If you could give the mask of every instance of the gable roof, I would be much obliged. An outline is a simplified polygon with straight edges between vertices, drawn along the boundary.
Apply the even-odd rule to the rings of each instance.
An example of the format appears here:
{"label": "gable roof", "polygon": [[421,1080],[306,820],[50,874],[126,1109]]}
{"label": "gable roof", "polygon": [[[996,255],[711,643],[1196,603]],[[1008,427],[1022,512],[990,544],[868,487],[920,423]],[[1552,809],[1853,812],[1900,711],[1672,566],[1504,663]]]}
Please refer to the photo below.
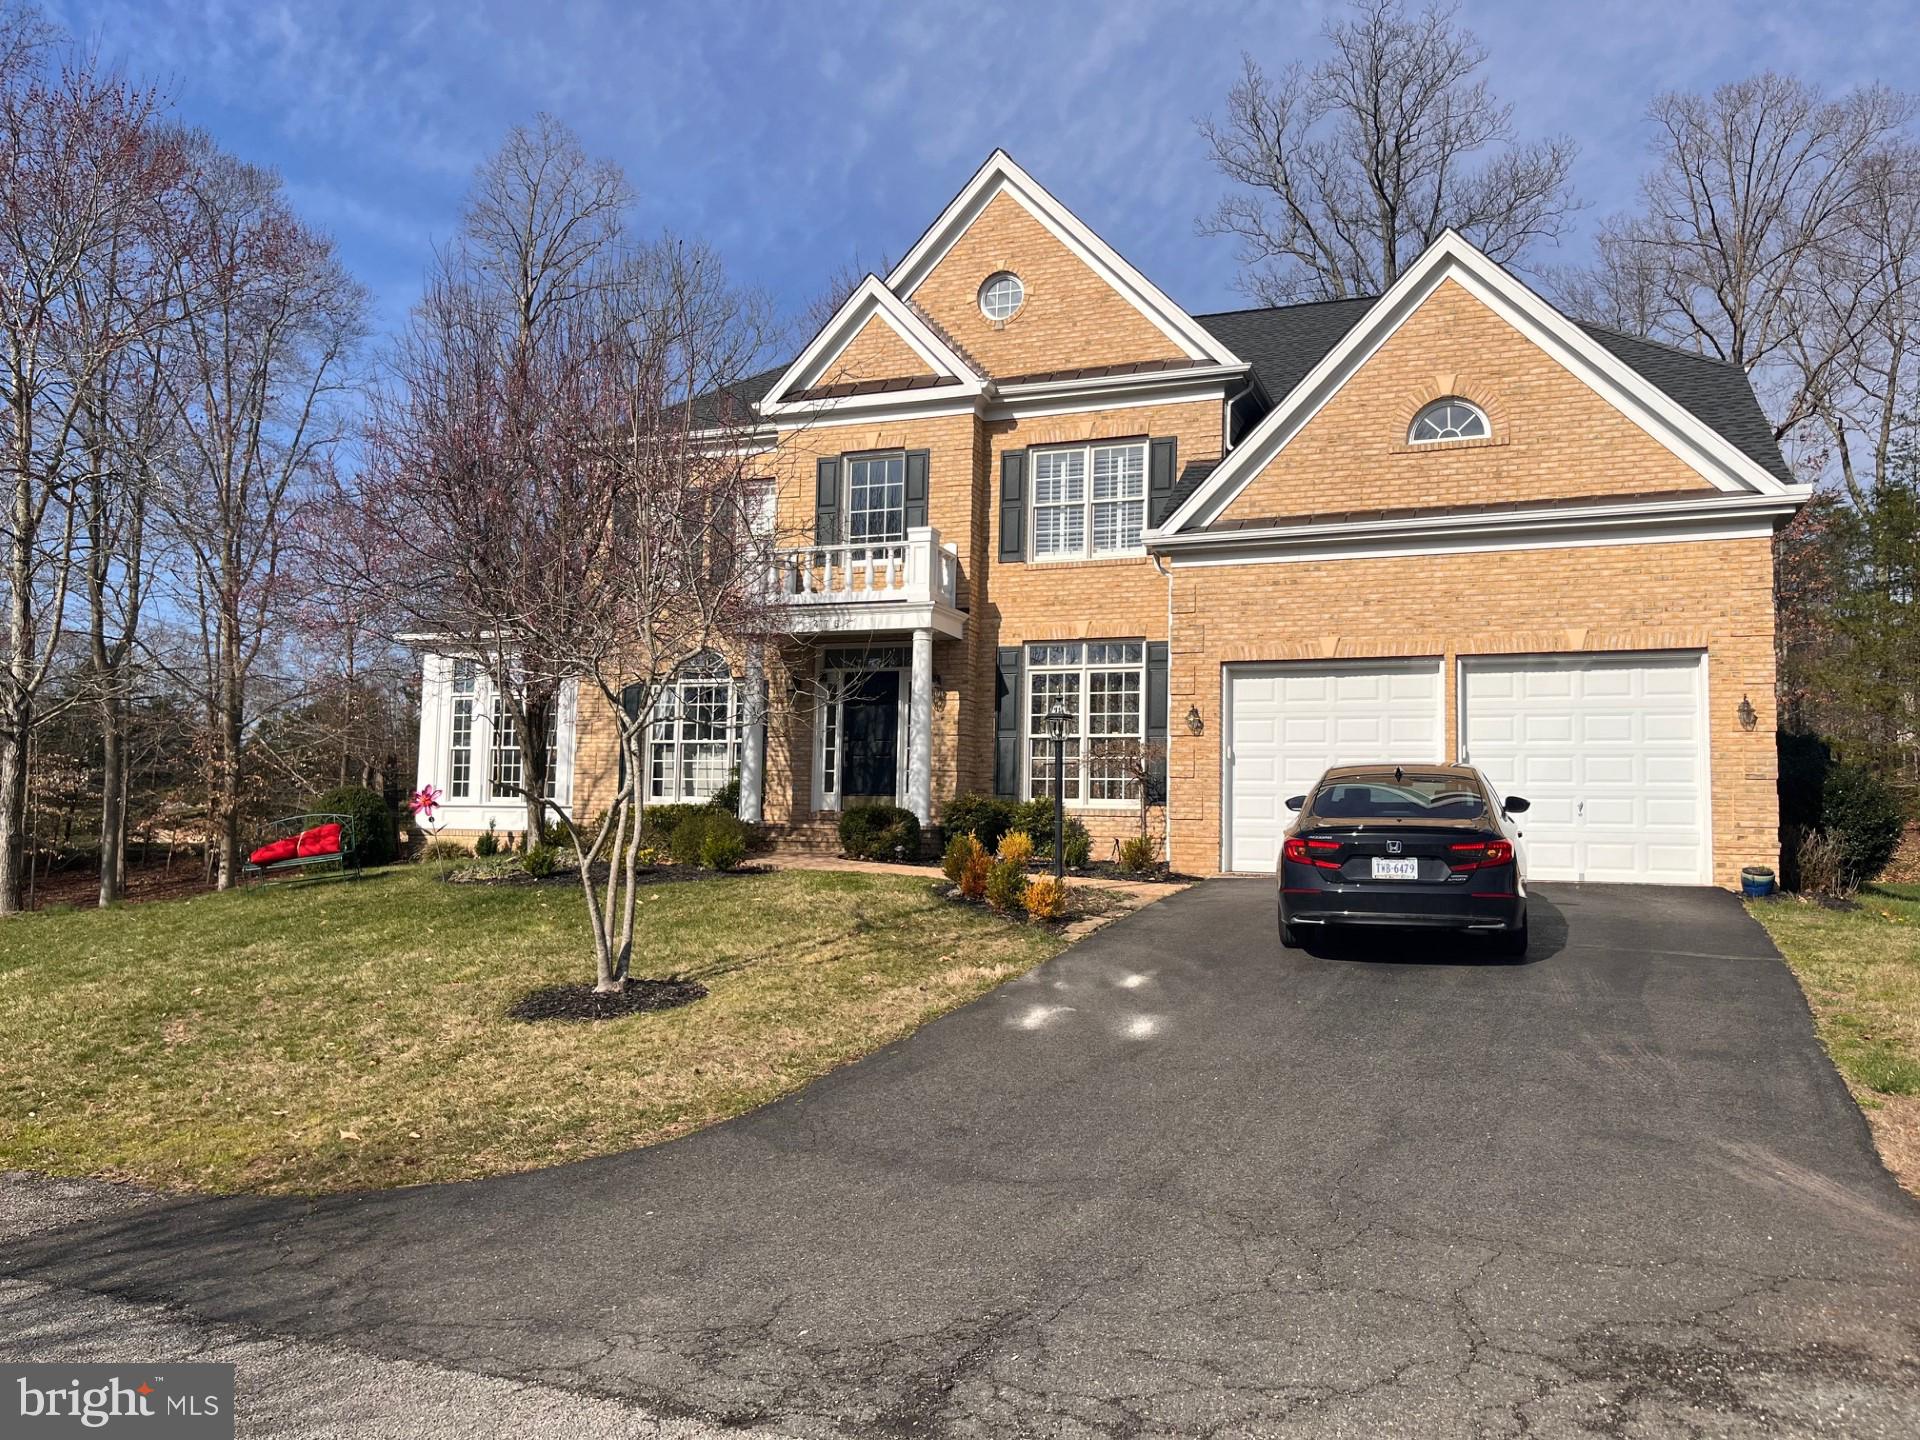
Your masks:
{"label": "gable roof", "polygon": [[937,377],[928,384],[954,387],[960,395],[978,395],[985,389],[985,378],[913,308],[873,275],[866,276],[810,342],[759,398],[761,414],[779,414],[796,406],[858,397],[882,405],[894,396],[909,397],[924,385],[837,383],[831,378],[831,364],[869,323],[883,323],[913,350]]}
{"label": "gable roof", "polygon": [[[1336,302],[1301,330],[1304,342],[1324,342],[1350,314],[1349,323],[1203,484],[1174,510],[1158,533],[1200,530],[1218,519],[1230,503],[1352,375],[1445,280],[1452,279],[1541,348],[1723,492],[1779,495],[1797,490],[1770,438],[1761,446],[1748,416],[1725,392],[1734,381],[1690,362],[1684,351],[1626,339],[1616,348],[1566,317],[1454,231],[1448,230],[1381,296],[1370,302]],[[1756,455],[1694,409],[1696,404],[1730,424]],[[1758,408],[1744,373],[1733,372],[1755,414]],[[1276,357],[1268,362],[1283,383],[1286,364]],[[1668,384],[1680,388],[1693,404],[1668,391]]]}
{"label": "gable roof", "polygon": [[1218,365],[1239,365],[1241,361],[1227,344],[1187,313],[1028,174],[1002,149],[995,150],[889,274],[886,287],[907,301],[979,215],[1000,194],[1008,195],[1191,359]]}

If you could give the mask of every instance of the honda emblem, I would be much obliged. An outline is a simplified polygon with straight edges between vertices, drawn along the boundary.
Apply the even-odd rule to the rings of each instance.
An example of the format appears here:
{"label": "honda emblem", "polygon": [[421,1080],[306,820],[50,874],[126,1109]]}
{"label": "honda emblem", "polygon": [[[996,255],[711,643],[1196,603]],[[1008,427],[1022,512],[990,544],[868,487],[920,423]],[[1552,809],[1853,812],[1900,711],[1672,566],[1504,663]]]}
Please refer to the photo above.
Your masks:
{"label": "honda emblem", "polygon": [[1402,853],[1403,846],[1401,841],[1396,839],[1389,839],[1386,843],[1386,850],[1389,855],[1398,855]]}

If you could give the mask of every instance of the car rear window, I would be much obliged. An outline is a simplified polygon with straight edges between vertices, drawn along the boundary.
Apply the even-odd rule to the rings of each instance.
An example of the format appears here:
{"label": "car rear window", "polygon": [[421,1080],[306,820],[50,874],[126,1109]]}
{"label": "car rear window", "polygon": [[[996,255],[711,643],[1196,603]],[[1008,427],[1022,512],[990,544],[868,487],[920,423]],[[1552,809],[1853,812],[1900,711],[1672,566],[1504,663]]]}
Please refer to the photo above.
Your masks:
{"label": "car rear window", "polygon": [[1334,820],[1399,819],[1471,820],[1486,814],[1486,804],[1477,787],[1459,777],[1407,775],[1400,778],[1345,778],[1325,784],[1315,795],[1311,810],[1317,818]]}

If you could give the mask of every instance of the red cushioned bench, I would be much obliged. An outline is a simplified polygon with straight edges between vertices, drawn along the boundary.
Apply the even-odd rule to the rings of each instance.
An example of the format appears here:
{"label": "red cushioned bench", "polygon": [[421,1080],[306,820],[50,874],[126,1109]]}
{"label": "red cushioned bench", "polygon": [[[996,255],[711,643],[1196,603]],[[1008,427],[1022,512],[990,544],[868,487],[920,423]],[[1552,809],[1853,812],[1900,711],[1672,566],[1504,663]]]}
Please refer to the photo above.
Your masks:
{"label": "red cushioned bench", "polygon": [[276,836],[252,850],[241,872],[263,878],[268,874],[326,864],[339,864],[342,870],[357,877],[361,867],[360,848],[353,816],[318,812],[278,818],[268,823],[268,831]]}

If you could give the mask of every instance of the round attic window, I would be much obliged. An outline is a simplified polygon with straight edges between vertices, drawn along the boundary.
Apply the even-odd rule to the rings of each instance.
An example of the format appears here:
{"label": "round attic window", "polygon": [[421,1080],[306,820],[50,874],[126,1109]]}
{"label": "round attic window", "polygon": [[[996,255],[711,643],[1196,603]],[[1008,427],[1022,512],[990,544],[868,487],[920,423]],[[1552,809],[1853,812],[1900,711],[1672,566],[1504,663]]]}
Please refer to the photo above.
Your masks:
{"label": "round attic window", "polygon": [[1007,320],[1019,310],[1024,300],[1024,285],[1018,276],[1007,270],[990,275],[979,290],[979,304],[983,314],[990,320],[1000,322]]}

